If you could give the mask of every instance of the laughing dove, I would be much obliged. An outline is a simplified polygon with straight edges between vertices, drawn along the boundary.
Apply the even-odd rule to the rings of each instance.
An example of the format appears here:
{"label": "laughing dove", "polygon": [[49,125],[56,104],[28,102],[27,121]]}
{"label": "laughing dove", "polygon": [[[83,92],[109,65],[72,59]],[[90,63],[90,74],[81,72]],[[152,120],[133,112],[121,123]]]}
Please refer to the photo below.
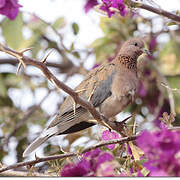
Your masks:
{"label": "laughing dove", "polygon": [[[132,38],[124,43],[115,59],[111,62],[105,63],[95,69],[91,70],[85,77],[85,78],[75,90],[79,95],[81,97],[87,100],[90,100],[94,107],[100,111],[105,117],[110,118],[116,115],[126,108],[128,104],[132,102],[136,93],[138,87],[137,66],[137,60],[140,55],[144,52],[149,52],[144,49],[144,43],[142,39],[138,38]],[[93,121],[88,121],[89,119],[93,119],[89,111],[77,104],[74,112],[72,97],[68,96],[63,103],[60,108],[58,113],[55,118],[50,124],[27,148],[22,155],[25,157],[27,156],[38,147],[48,139],[53,136],[72,133],[85,129],[94,125]]]}

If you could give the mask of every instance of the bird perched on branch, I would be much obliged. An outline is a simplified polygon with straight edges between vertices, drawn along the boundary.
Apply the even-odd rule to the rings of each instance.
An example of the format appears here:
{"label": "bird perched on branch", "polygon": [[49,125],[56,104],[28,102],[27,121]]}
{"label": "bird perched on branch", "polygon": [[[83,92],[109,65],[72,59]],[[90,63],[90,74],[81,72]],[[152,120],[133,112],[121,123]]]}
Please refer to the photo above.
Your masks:
{"label": "bird perched on branch", "polygon": [[[137,60],[139,56],[143,53],[149,53],[144,47],[144,43],[142,39],[138,38],[132,38],[124,43],[115,59],[111,62],[103,64],[95,69],[91,70],[85,77],[85,78],[75,90],[79,95],[86,100],[90,100],[94,107],[98,109],[105,117],[110,118],[116,115],[126,108],[128,104],[134,101],[134,97],[136,93],[138,87],[137,66]],[[68,96],[63,103],[60,108],[58,113],[55,118],[45,130],[41,133],[39,137],[32,142],[23,153],[24,157],[29,155],[33,151],[48,139],[53,136],[72,133],[85,129],[92,126],[96,124],[92,120],[92,116],[89,111],[84,108],[78,104],[76,106],[73,106],[73,100],[71,96]]]}

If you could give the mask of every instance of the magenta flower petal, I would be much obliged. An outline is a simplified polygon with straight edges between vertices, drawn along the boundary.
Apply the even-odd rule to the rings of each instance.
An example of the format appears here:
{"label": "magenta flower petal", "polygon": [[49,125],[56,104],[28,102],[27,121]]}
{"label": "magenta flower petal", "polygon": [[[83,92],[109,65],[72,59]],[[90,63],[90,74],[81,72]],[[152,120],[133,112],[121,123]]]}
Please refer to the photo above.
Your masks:
{"label": "magenta flower petal", "polygon": [[[119,139],[120,137],[120,135],[114,132],[110,132],[109,130],[104,130],[106,131],[103,131],[102,135],[102,139],[106,141],[108,140]],[[113,144],[105,146],[111,150],[113,150],[115,146],[115,144]]]}
{"label": "magenta flower petal", "polygon": [[126,8],[123,0],[112,0],[112,7],[113,7],[119,10],[121,16],[124,16],[128,13],[126,9],[124,8]]}
{"label": "magenta flower petal", "polygon": [[169,130],[164,126],[161,130],[162,131],[158,131],[151,133],[147,131],[142,132],[140,136],[137,139],[137,145],[145,152],[145,156],[149,159],[148,160],[144,165],[150,172],[149,176],[180,176],[180,157],[176,154],[180,152],[180,140],[179,142],[180,136],[180,132],[173,131]]}
{"label": "magenta flower petal", "polygon": [[[22,7],[22,6],[18,4],[17,0],[9,0],[12,4],[13,6],[19,8],[17,7]],[[6,1],[7,1],[8,0],[6,0]]]}
{"label": "magenta flower petal", "polygon": [[5,4],[6,1],[4,0],[0,0],[0,8],[3,8]]}
{"label": "magenta flower petal", "polygon": [[91,68],[94,69],[100,66],[100,63],[97,63]]}
{"label": "magenta flower petal", "polygon": [[80,163],[74,164],[68,164],[62,169],[61,174],[62,177],[77,177],[86,176],[90,170],[90,164],[86,159],[85,161],[84,159],[79,162]]}
{"label": "magenta flower petal", "polygon": [[11,20],[14,20],[18,14],[20,6],[21,8],[22,6],[17,3],[17,0],[7,0],[3,1],[1,0],[0,3],[0,14],[2,14],[6,16]]}
{"label": "magenta flower petal", "polygon": [[89,157],[94,157],[98,156],[101,151],[100,148],[97,148],[91,151],[89,151],[83,154],[83,157],[86,157],[84,158]]}
{"label": "magenta flower petal", "polygon": [[111,161],[115,158],[112,156],[113,155],[108,152],[103,152],[103,153],[99,155],[96,163],[94,167],[95,171],[99,166],[100,165],[103,163],[109,161]]}
{"label": "magenta flower petal", "polygon": [[103,5],[99,8],[102,10],[106,12],[107,13],[109,18],[116,12],[110,10],[108,6],[104,5]]}
{"label": "magenta flower petal", "polygon": [[98,4],[97,0],[87,0],[87,1],[84,7],[85,13],[88,13],[90,9],[91,10],[94,6],[98,5]]}

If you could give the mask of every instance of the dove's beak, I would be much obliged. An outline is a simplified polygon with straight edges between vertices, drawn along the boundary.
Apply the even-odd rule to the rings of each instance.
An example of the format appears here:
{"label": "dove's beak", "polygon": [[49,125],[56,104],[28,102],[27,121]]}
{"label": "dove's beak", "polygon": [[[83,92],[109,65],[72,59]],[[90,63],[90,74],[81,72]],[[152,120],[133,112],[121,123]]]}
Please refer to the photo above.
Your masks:
{"label": "dove's beak", "polygon": [[152,56],[152,54],[145,48],[142,49],[143,53],[145,53],[150,56]]}

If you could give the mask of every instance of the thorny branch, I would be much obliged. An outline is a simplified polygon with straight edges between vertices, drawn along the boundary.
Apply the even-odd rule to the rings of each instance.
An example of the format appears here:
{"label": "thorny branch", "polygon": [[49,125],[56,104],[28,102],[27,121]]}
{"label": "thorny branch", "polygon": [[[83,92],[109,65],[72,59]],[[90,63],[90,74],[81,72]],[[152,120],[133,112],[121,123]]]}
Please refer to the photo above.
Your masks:
{"label": "thorny branch", "polygon": [[[80,97],[79,97],[78,93],[74,91],[74,90],[67,86],[62,82],[60,81],[50,72],[45,63],[41,61],[41,62],[23,55],[23,53],[30,49],[27,49],[23,50],[20,52],[15,51],[1,44],[0,45],[0,51],[4,52],[11,55],[15,57],[19,60],[19,64],[18,67],[20,67],[21,63],[25,68],[27,63],[34,66],[40,69],[44,74],[58,89],[62,89],[63,90],[67,93],[74,99],[75,103],[79,104],[90,112],[95,120],[96,120],[101,124],[122,134],[123,134],[123,130],[125,121],[124,121],[121,123],[110,121],[98,112],[94,107],[91,102],[85,100]],[[46,59],[45,57],[43,60],[44,62],[44,59]]]}
{"label": "thorny branch", "polygon": [[79,155],[82,155],[84,153],[100,147],[111,144],[120,144],[120,145],[130,141],[132,141],[136,140],[137,136],[138,135],[133,135],[135,136],[126,137],[118,139],[117,139],[106,141],[101,142],[90,147],[86,148],[80,152],[78,154],[77,152],[71,153],[72,152],[58,155],[48,156],[40,158],[38,157],[37,159],[25,162],[21,162],[5,167],[0,169],[0,173],[1,173],[8,170],[24,166],[37,164],[37,163],[49,161],[59,159],[68,158],[66,157],[71,157]]}

